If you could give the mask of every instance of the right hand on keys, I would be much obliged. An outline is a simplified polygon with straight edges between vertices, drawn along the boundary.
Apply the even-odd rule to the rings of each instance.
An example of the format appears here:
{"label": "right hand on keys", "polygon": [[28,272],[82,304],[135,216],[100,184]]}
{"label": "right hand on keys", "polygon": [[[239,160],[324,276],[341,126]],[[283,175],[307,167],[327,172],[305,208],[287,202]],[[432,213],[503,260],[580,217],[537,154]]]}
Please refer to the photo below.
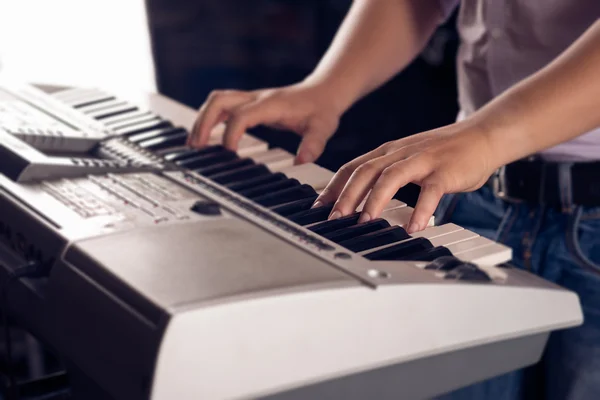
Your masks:
{"label": "right hand on keys", "polygon": [[212,92],[201,107],[187,144],[194,147],[201,147],[207,144],[212,129],[219,123],[227,122],[223,140],[225,147],[235,151],[239,140],[246,130],[260,124],[279,129],[291,130],[303,137],[295,159],[297,164],[313,162],[321,155],[328,140],[337,129],[342,112],[336,108],[329,98],[330,93],[323,87],[301,83],[280,88],[247,91],[226,90]]}

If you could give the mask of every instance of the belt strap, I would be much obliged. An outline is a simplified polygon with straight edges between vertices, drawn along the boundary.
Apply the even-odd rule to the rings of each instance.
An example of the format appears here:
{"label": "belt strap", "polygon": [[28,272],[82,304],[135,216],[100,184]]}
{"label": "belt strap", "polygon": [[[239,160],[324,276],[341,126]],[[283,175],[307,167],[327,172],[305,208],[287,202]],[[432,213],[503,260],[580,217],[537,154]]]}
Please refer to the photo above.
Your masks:
{"label": "belt strap", "polygon": [[553,163],[537,159],[517,161],[500,169],[494,179],[494,190],[499,197],[508,201],[521,202],[565,208],[573,205],[592,206],[590,207],[600,206],[600,162],[562,163]]}

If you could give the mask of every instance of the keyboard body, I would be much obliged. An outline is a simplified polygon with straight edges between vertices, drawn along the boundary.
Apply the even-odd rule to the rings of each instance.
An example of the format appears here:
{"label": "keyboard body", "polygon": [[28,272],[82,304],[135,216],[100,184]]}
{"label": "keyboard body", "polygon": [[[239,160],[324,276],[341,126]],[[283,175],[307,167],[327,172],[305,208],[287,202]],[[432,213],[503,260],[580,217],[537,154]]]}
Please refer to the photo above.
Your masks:
{"label": "keyboard body", "polygon": [[[277,204],[289,191],[255,194],[259,184],[241,189],[219,165],[188,154],[185,165],[169,162],[187,151],[180,140],[181,130],[188,131],[194,122],[196,112],[160,95],[127,94],[118,96],[91,89],[64,90],[50,95],[28,88],[34,95],[24,97],[49,113],[70,120],[72,140],[53,145],[35,145],[40,122],[28,115],[26,136],[12,125],[3,132],[43,152],[93,152],[95,157],[123,161],[135,159],[145,168],[129,164],[107,172],[91,164],[86,172],[26,179],[0,175],[0,262],[9,269],[32,258],[46,267],[47,277],[21,280],[15,288],[10,310],[26,328],[76,366],[115,399],[366,398],[428,398],[538,361],[550,332],[582,324],[578,296],[526,272],[498,264],[510,260],[510,250],[456,226],[431,226],[420,235],[375,245],[374,237],[353,236],[354,225],[336,230],[322,221],[311,223],[308,211],[290,214],[284,208],[298,199]],[[333,174],[315,165],[293,166],[293,156],[245,134],[236,158],[218,151],[243,174],[262,171],[255,163],[299,181],[289,188],[305,200],[313,197],[300,186],[306,185],[320,191]],[[421,240],[445,251],[471,264],[452,269],[432,269],[433,260],[385,259],[403,243]],[[389,225],[365,235],[401,234],[412,209],[394,200],[384,214]],[[223,132],[217,127],[210,140],[217,146]],[[11,110],[14,97],[5,96],[4,109]],[[176,146],[156,149],[165,140]]]}

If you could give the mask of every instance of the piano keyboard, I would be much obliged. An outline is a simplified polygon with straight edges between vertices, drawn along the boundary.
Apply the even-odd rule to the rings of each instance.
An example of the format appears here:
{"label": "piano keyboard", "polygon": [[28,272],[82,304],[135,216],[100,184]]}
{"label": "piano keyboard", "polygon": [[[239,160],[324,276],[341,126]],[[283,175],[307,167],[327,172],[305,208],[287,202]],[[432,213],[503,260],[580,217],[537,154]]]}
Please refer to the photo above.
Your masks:
{"label": "piano keyboard", "polygon": [[[1,122],[13,119],[12,103],[0,110],[0,186],[0,274],[32,260],[46,272],[43,281],[15,281],[11,311],[40,338],[114,399],[175,399],[322,398],[337,393],[344,398],[428,398],[535,363],[541,357],[549,332],[581,324],[583,318],[577,296],[524,271],[501,264],[511,259],[510,249],[454,224],[435,225],[432,219],[425,230],[409,235],[405,229],[414,210],[400,200],[391,200],[379,218],[358,225],[358,212],[329,222],[331,205],[311,208],[334,174],[315,164],[294,165],[294,156],[245,133],[235,153],[222,147],[223,125],[214,128],[207,147],[200,149],[185,147],[187,137],[197,113],[162,96],[119,96],[93,89],[69,89],[49,95],[33,88],[16,91],[9,87],[7,101],[25,105],[20,120],[22,130],[5,129]],[[125,166],[108,171],[94,165],[117,161]],[[76,172],[67,161],[75,154],[83,163]],[[38,109],[54,119],[51,125],[36,117]],[[141,171],[129,166],[129,162],[147,163],[150,167]],[[31,174],[21,181],[15,167]]]}
{"label": "piano keyboard", "polygon": [[92,119],[101,123],[118,138],[161,157],[179,168],[197,173],[321,236],[336,243],[352,252],[374,261],[410,260],[415,261],[430,261],[443,256],[455,256],[464,261],[480,264],[495,265],[507,262],[512,258],[511,249],[453,224],[434,226],[433,217],[425,231],[410,235],[405,230],[413,209],[402,202],[392,199],[379,219],[365,223],[356,224],[362,203],[356,213],[334,221],[327,221],[332,205],[312,209],[311,205],[333,176],[332,172],[313,164],[293,165],[294,156],[281,149],[275,148],[269,149],[266,143],[246,133],[242,138],[237,152],[229,151],[220,145],[224,130],[221,124],[212,131],[208,146],[202,149],[193,149],[185,146],[189,128],[193,122],[193,116],[183,123],[189,126],[179,126],[149,110],[145,110],[111,94],[92,89],[71,89],[55,93],[54,97]]}

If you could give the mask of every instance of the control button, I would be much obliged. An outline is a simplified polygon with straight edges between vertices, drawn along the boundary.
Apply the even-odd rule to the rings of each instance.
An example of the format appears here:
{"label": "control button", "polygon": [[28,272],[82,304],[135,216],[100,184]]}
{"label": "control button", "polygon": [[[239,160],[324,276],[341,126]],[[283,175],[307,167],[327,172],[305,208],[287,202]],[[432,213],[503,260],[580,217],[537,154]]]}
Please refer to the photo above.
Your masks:
{"label": "control button", "polygon": [[431,270],[450,271],[464,264],[464,262],[457,258],[452,256],[445,256],[437,258],[432,262],[425,266],[425,269]]}
{"label": "control button", "polygon": [[384,271],[379,270],[375,269],[371,269],[367,272],[369,276],[369,277],[379,279],[386,279],[390,277],[390,274]]}
{"label": "control button", "polygon": [[445,276],[445,279],[455,279],[463,281],[480,282],[487,282],[492,281],[490,277],[487,273],[480,269],[476,265],[469,263],[465,263],[455,268]]}
{"label": "control button", "polygon": [[191,207],[191,211],[195,212],[202,215],[211,216],[221,215],[220,205],[216,203],[211,201],[199,200]]}
{"label": "control button", "polygon": [[334,254],[334,257],[338,259],[350,259],[351,257],[351,255],[347,253],[339,252]]}
{"label": "control button", "polygon": [[332,251],[336,248],[324,242],[317,239],[315,239],[310,241],[320,249],[320,250],[325,251]]}

